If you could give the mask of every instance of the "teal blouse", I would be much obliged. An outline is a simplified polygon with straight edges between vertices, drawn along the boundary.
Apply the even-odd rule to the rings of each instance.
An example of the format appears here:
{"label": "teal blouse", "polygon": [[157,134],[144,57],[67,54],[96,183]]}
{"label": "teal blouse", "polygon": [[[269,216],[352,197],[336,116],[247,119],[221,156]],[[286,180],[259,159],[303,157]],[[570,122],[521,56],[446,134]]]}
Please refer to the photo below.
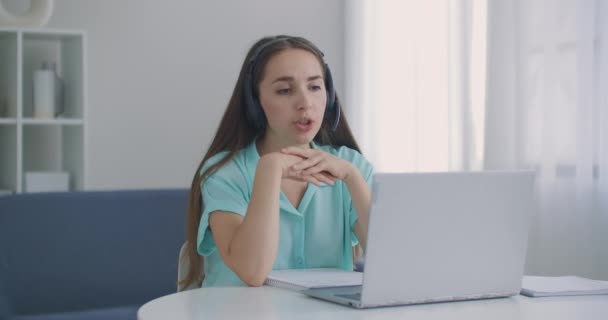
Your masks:
{"label": "teal blouse", "polygon": [[[353,227],[358,218],[346,183],[339,180],[332,186],[319,186],[309,183],[298,207],[294,207],[283,192],[280,193],[280,235],[277,256],[272,270],[306,268],[338,268],[346,270],[353,270],[352,247],[358,243]],[[245,286],[238,276],[225,265],[218,251],[209,226],[209,216],[216,211],[226,211],[245,216],[251,196],[256,169],[260,159],[255,142],[238,152],[234,158],[201,183],[203,205],[197,240],[197,249],[199,254],[205,257],[204,267],[205,277],[202,286]],[[357,151],[346,147],[318,146],[312,142],[312,147],[329,153],[350,162],[358,168],[370,187],[373,173],[373,166]],[[221,160],[228,152],[221,152],[209,159],[205,164],[200,173],[213,164]]]}

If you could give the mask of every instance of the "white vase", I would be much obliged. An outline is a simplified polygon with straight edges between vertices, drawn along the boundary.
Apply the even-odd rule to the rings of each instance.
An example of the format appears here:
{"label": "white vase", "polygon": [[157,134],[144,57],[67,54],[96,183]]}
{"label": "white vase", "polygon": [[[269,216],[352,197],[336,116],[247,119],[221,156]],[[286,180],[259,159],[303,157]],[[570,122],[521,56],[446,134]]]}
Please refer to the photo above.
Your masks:
{"label": "white vase", "polygon": [[3,4],[3,1],[0,1],[0,26],[27,27],[41,27],[46,25],[51,17],[54,5],[54,0],[30,0],[30,7],[26,12],[20,15],[16,15],[6,10]]}
{"label": "white vase", "polygon": [[61,79],[57,75],[54,64],[45,62],[42,68],[34,72],[33,94],[34,118],[53,118],[62,112],[62,95],[63,87]]}

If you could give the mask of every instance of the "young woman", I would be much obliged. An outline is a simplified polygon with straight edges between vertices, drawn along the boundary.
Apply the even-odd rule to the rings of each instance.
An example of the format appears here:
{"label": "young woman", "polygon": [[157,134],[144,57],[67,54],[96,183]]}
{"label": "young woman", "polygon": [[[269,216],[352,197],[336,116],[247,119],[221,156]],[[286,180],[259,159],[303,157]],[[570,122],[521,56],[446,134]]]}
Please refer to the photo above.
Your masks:
{"label": "young woman", "polygon": [[262,38],[250,49],[243,64],[233,93],[212,143],[195,173],[192,183],[187,221],[187,252],[189,259],[189,271],[182,285],[186,287],[195,285],[210,286],[242,285],[261,286],[272,269],[312,268],[329,267],[353,270],[353,247],[359,243],[365,248],[371,194],[370,190],[373,168],[361,154],[345,118],[338,98],[334,91],[331,74],[320,50],[305,38],[286,36]]}

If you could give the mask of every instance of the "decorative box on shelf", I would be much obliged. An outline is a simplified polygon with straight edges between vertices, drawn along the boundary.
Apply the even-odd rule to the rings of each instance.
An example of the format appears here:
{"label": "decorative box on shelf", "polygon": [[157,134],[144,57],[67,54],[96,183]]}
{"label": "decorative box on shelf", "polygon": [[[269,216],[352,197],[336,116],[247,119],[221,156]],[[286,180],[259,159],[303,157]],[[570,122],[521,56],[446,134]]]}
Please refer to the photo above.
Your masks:
{"label": "decorative box on shelf", "polygon": [[25,177],[25,192],[56,192],[69,191],[69,173],[65,172],[56,172],[50,171],[48,172],[26,172]]}

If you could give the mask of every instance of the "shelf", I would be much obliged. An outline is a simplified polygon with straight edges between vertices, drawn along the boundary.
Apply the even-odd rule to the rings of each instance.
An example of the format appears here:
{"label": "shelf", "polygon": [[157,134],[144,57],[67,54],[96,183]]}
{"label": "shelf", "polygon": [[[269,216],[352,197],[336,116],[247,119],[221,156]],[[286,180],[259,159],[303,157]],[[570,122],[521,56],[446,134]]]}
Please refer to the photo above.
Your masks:
{"label": "shelf", "polygon": [[83,120],[81,119],[69,119],[65,118],[45,119],[25,118],[21,121],[25,125],[75,125],[73,126],[83,125]]}
{"label": "shelf", "polygon": [[83,150],[84,146],[83,141],[83,127],[75,126],[61,126],[29,125],[23,127],[23,178],[22,182],[25,187],[25,173],[35,171],[69,172],[70,176],[70,190],[82,190],[84,186],[83,179],[84,167]]}
{"label": "shelf", "polygon": [[[85,135],[87,131],[86,80],[86,32],[76,30],[63,30],[40,28],[8,28],[0,27],[0,194],[27,192],[25,175],[29,172],[38,171],[65,172],[69,173],[69,190],[86,190],[85,176],[86,170]],[[62,99],[56,99],[57,109],[41,113],[37,106],[45,107],[40,101],[34,101],[34,73],[49,62],[53,63],[63,88]],[[48,114],[49,118],[37,117],[43,114]],[[60,113],[58,118],[49,115]]]}
{"label": "shelf", "polygon": [[17,34],[0,31],[0,61],[2,61],[0,64],[0,119],[8,117],[12,118],[17,116],[18,94],[18,88],[17,83],[15,80],[18,75],[18,39]]}
{"label": "shelf", "polygon": [[0,125],[9,124],[9,125],[13,125],[17,123],[17,120],[14,118],[0,118]]}
{"label": "shelf", "polygon": [[84,32],[80,30],[68,29],[57,29],[39,28],[31,27],[33,28],[27,27],[0,27],[0,32],[12,33],[16,33],[21,32],[25,34],[36,34],[43,35],[46,37],[56,35],[60,37],[63,36],[83,36]]}
{"label": "shelf", "polygon": [[34,74],[46,62],[52,62],[55,66],[56,72],[63,85],[63,102],[62,106],[63,114],[66,118],[83,118],[84,92],[84,41],[81,34],[62,34],[38,32],[23,32],[22,89],[23,105],[22,114],[23,118],[30,118],[34,116],[33,88]]}
{"label": "shelf", "polygon": [[13,192],[17,191],[17,128],[16,123],[12,125],[4,125],[0,126],[0,190],[9,190]]}

